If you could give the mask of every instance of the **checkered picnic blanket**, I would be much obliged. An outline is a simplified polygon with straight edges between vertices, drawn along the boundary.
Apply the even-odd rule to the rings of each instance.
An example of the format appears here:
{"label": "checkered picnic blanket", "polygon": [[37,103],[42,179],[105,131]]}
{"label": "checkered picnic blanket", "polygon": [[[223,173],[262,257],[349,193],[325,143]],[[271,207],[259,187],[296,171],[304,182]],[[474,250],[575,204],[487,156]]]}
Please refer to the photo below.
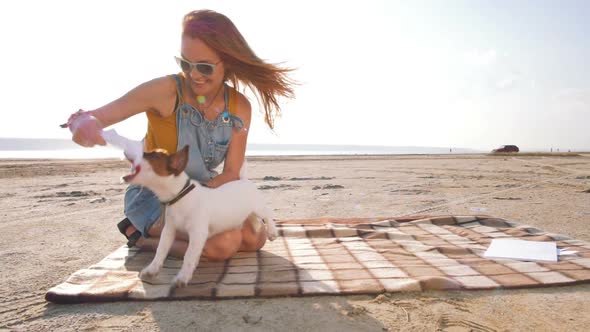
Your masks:
{"label": "checkered picnic blanket", "polygon": [[[278,224],[280,236],[277,240],[267,243],[261,251],[239,253],[233,258],[224,262],[201,261],[188,287],[178,288],[171,287],[171,280],[182,264],[182,259],[168,258],[160,275],[155,280],[141,281],[137,273],[152,260],[153,254],[124,246],[109,255],[96,265],[77,271],[64,282],[49,290],[45,298],[51,302],[66,303],[125,300],[200,299],[351,294],[376,294],[384,292],[442,290],[473,290],[549,286],[581,283],[590,281],[590,244],[560,235],[546,233],[536,228],[497,218],[478,216],[444,216],[446,217],[414,218],[339,219],[331,218],[284,221]],[[578,251],[576,255],[562,256],[557,263],[546,263],[484,258],[483,254],[493,238],[511,238],[540,241],[555,241],[558,247]]]}

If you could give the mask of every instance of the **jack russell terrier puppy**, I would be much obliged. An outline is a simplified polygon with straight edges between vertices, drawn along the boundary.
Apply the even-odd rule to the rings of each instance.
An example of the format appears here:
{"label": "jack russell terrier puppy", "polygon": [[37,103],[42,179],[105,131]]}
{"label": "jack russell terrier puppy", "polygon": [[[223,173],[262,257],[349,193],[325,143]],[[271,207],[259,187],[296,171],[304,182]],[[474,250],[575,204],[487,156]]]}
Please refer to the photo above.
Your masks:
{"label": "jack russell terrier puppy", "polygon": [[170,155],[163,150],[143,153],[140,163],[134,167],[132,173],[121,178],[127,183],[144,186],[154,192],[164,206],[164,217],[166,218],[154,259],[150,264],[141,271],[140,278],[154,276],[159,273],[172,245],[177,230],[186,232],[189,237],[189,243],[181,269],[172,282],[179,288],[188,285],[197,266],[206,241],[211,236],[230,229],[241,227],[245,220],[256,222],[255,216],[261,218],[267,226],[268,239],[272,241],[278,236],[271,210],[265,204],[261,194],[254,183],[246,179],[229,182],[217,188],[208,188],[189,178],[184,171],[188,161],[188,146],[185,146],[182,150]]}

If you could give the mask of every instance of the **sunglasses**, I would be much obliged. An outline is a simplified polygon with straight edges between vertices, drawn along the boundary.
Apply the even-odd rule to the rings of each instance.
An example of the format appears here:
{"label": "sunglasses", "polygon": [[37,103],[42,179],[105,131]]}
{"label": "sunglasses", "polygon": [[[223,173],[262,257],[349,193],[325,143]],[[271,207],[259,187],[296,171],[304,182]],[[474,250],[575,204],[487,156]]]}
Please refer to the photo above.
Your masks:
{"label": "sunglasses", "polygon": [[175,56],[176,62],[181,68],[183,72],[189,73],[192,69],[196,69],[200,73],[207,76],[211,75],[214,71],[215,67],[220,61],[214,64],[208,63],[204,63],[200,62],[194,63],[188,61],[182,58]]}

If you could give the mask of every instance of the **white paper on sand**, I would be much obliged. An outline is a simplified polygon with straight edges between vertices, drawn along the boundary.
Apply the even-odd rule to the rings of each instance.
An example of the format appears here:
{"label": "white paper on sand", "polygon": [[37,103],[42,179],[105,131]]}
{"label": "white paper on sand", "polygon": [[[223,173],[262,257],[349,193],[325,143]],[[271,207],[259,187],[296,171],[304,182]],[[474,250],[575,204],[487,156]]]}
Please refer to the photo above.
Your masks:
{"label": "white paper on sand", "polygon": [[493,239],[490,245],[484,254],[484,257],[489,258],[511,259],[529,261],[538,261],[557,262],[557,257],[558,251],[555,242],[530,241],[509,239]]}

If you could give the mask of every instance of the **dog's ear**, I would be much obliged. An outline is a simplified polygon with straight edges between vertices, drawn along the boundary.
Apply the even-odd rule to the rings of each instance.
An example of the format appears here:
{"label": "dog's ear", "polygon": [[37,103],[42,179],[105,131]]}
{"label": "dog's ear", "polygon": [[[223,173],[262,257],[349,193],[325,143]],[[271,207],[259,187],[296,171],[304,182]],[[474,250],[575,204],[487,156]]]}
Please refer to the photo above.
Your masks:
{"label": "dog's ear", "polygon": [[177,176],[182,173],[185,169],[187,165],[189,157],[189,147],[187,144],[184,148],[170,156],[168,162],[168,167],[175,176]]}

